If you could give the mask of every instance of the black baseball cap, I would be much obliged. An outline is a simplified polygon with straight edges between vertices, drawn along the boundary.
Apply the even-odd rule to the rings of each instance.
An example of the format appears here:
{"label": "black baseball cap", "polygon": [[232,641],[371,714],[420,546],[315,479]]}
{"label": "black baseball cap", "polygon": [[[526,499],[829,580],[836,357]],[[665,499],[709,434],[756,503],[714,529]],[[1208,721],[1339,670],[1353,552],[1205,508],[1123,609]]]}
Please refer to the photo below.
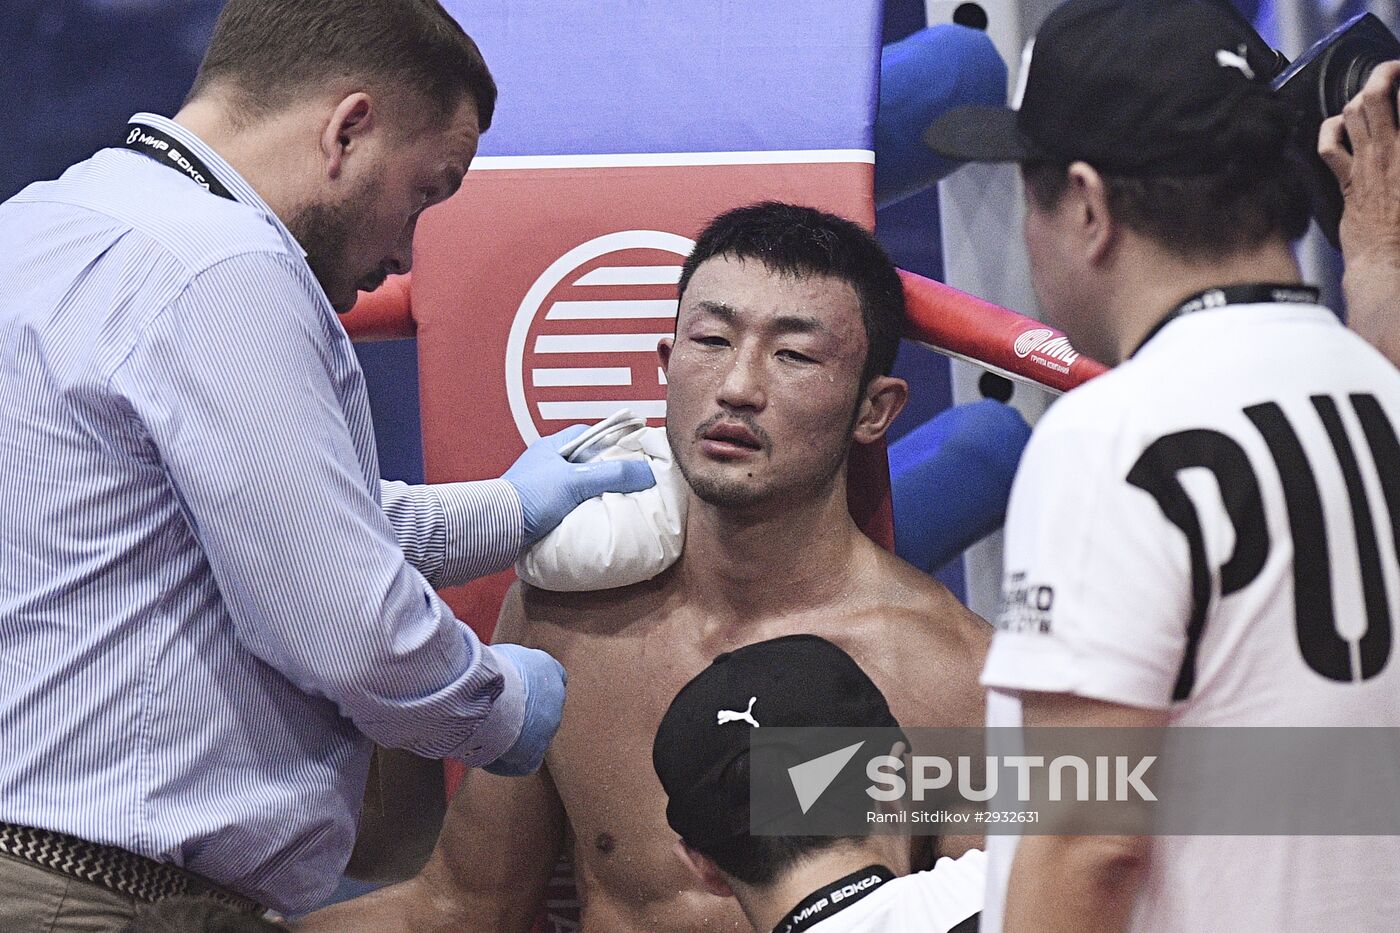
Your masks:
{"label": "black baseball cap", "polygon": [[756,727],[899,727],[881,691],[846,651],[817,635],[796,634],[756,643],[720,655],[678,692],[662,719],[653,746],[653,766],[669,798],[666,813],[669,826],[691,845],[701,848],[749,833],[749,781],[734,778],[736,765],[747,764],[751,735]]}
{"label": "black baseball cap", "polygon": [[1046,18],[1023,61],[1023,90],[1016,109],[973,105],[949,111],[926,130],[923,142],[940,155],[966,162],[1085,161],[1104,171],[1128,175],[1196,175],[1215,171],[1230,153],[1222,150],[1222,137],[1244,105],[1271,98],[1270,85],[1279,58],[1244,19],[1217,0],[1067,0]]}

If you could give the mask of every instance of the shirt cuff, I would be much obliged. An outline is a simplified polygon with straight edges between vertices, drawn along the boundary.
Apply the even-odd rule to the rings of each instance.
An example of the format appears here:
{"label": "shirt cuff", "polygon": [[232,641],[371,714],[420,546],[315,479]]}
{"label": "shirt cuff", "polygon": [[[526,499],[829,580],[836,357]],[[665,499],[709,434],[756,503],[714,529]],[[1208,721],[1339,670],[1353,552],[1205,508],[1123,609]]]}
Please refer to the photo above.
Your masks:
{"label": "shirt cuff", "polygon": [[480,663],[500,674],[502,678],[502,688],[488,714],[478,725],[469,739],[449,756],[463,761],[468,767],[479,767],[491,763],[511,749],[518,740],[523,729],[525,713],[525,686],[518,669],[506,659],[497,657],[489,645],[480,645]]}
{"label": "shirt cuff", "polygon": [[440,576],[435,585],[440,588],[460,585],[507,568],[516,561],[524,542],[523,511],[518,495],[510,484],[502,479],[485,481],[429,485],[442,507],[445,534],[443,563]]}
{"label": "shirt cuff", "polygon": [[1070,695],[1140,708],[1167,709],[1171,704],[1169,694],[1164,695],[1159,685],[1128,665],[1110,665],[1101,660],[1095,670],[1065,645],[1037,636],[1000,634],[994,637],[980,681],[983,686],[1004,691],[1030,691]]}
{"label": "shirt cuff", "polygon": [[1067,648],[1042,636],[996,634],[993,638],[980,679],[982,685],[989,688],[1008,690],[1027,690],[1055,693],[1073,693],[1079,681],[1076,660]]}

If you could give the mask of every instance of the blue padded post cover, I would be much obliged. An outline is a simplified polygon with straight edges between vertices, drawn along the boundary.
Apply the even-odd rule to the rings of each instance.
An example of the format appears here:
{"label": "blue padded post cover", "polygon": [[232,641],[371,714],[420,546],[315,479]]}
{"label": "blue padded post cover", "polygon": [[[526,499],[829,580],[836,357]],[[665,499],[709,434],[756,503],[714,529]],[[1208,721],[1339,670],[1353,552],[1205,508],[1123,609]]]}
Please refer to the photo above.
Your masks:
{"label": "blue padded post cover", "polygon": [[891,445],[889,455],[893,496],[896,554],[925,572],[933,573],[978,540],[997,529],[1004,522],[1012,481],[1031,429],[1018,411],[995,400],[981,400],[948,409]]}
{"label": "blue padded post cover", "polygon": [[946,24],[929,27],[884,47],[881,57],[879,108],[875,129],[876,176],[876,204],[882,207],[930,186],[960,165],[935,154],[922,143],[922,134],[937,117],[956,107],[978,104],[1000,106],[1006,103],[1008,69],[985,32],[957,25]]}

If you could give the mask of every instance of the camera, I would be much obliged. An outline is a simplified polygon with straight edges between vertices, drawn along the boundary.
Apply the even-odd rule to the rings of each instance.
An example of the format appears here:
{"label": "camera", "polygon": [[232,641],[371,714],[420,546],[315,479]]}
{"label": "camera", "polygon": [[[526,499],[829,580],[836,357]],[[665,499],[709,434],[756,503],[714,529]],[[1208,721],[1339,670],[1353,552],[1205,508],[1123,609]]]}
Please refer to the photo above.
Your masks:
{"label": "camera", "polygon": [[1338,230],[1343,208],[1342,192],[1335,178],[1316,152],[1319,131],[1323,121],[1342,112],[1343,108],[1362,88],[1376,66],[1386,61],[1400,58],[1400,42],[1374,14],[1367,13],[1355,17],[1318,42],[1291,64],[1275,51],[1281,68],[1271,82],[1275,93],[1295,110],[1299,118],[1295,142],[1309,167],[1307,179],[1314,217],[1323,233],[1334,246],[1338,245]]}
{"label": "camera", "polygon": [[1277,97],[1292,109],[1297,119],[1292,143],[1301,162],[1307,165],[1306,181],[1314,219],[1333,247],[1339,246],[1339,226],[1344,204],[1340,186],[1316,151],[1322,122],[1341,113],[1346,104],[1358,94],[1378,64],[1400,58],[1400,42],[1376,15],[1367,13],[1356,16],[1319,41],[1292,63],[1281,53],[1269,47],[1230,0],[1213,0],[1215,6],[1234,18],[1255,37],[1255,50],[1273,55],[1271,87]]}

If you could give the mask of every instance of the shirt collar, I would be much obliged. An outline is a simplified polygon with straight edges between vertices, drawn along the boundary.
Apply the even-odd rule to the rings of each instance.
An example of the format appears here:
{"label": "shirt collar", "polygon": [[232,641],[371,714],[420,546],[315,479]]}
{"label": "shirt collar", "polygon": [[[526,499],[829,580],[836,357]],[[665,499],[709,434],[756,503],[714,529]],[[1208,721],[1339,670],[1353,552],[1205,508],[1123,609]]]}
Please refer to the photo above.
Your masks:
{"label": "shirt collar", "polygon": [[131,117],[129,121],[143,123],[160,130],[181,142],[209,167],[235,200],[260,212],[273,224],[289,245],[295,248],[297,255],[305,257],[307,253],[292,233],[255,190],[231,165],[194,133],[169,118],[154,114],[142,112]]}

